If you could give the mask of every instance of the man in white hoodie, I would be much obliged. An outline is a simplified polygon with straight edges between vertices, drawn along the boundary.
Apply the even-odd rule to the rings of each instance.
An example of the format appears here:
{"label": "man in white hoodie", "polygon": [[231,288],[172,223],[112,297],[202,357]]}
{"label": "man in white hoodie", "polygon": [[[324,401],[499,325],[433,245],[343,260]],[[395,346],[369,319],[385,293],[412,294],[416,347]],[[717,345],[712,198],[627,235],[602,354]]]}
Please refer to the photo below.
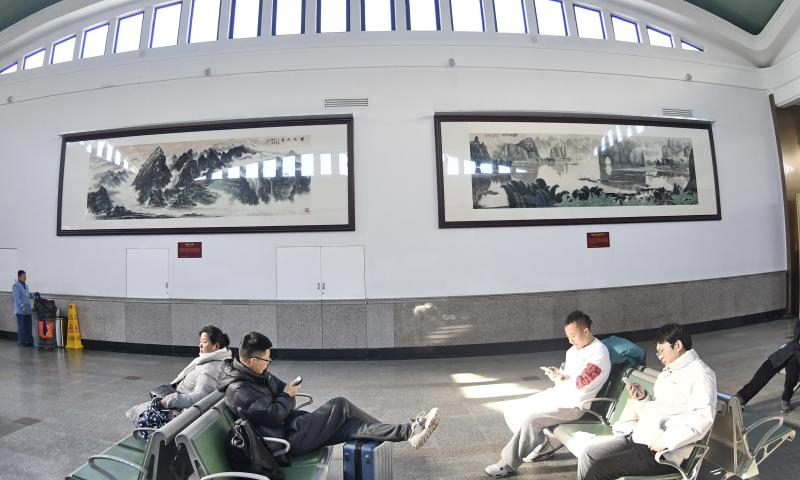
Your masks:
{"label": "man in white hoodie", "polygon": [[486,474],[493,477],[503,477],[513,474],[524,461],[538,461],[551,457],[559,445],[554,444],[555,440],[548,440],[542,431],[547,427],[579,419],[584,414],[578,407],[581,402],[595,397],[607,379],[611,369],[608,348],[592,335],[590,317],[581,311],[574,311],[568,315],[565,324],[565,334],[572,347],[567,351],[565,362],[562,367],[541,367],[550,380],[554,382],[554,386],[523,399],[505,412],[505,419],[513,435],[501,452],[501,457],[498,462],[485,468]]}
{"label": "man in white hoodie", "polygon": [[627,388],[637,417],[631,420],[622,419],[613,426],[617,435],[608,440],[590,444],[579,458],[578,480],[612,480],[625,476],[654,475],[674,473],[674,468],[655,462],[655,453],[667,449],[664,458],[680,465],[691,453],[691,447],[685,446],[702,438],[711,429],[714,419],[717,392],[715,374],[699,357],[692,347],[691,335],[679,324],[667,324],[658,329],[655,340],[657,356],[665,367],[655,381],[653,395],[647,394],[640,384],[628,384]]}

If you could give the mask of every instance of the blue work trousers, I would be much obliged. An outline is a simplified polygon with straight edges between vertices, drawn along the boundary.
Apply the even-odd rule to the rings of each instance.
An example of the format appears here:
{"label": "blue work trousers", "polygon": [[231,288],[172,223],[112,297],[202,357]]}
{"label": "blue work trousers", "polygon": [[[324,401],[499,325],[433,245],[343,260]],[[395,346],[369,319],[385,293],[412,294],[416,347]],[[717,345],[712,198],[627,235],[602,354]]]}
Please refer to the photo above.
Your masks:
{"label": "blue work trousers", "polygon": [[17,339],[19,344],[24,345],[33,345],[32,328],[32,315],[17,314]]}

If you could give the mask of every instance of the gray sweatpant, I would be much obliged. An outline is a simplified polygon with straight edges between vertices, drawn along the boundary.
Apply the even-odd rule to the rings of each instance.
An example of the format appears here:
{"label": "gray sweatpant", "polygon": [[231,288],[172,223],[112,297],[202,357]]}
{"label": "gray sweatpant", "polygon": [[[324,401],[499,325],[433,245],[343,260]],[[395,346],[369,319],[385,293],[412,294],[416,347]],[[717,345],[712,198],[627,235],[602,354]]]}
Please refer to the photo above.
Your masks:
{"label": "gray sweatpant", "polygon": [[589,469],[596,460],[606,457],[631,447],[633,443],[629,436],[614,436],[596,440],[588,445],[578,457],[577,480],[583,480]]}
{"label": "gray sweatpant", "polygon": [[[518,407],[524,408],[527,415],[517,428],[513,429],[515,422],[510,421],[510,415],[506,413],[506,418],[514,434],[501,452],[501,459],[504,464],[515,469],[523,463],[523,459],[534,451],[534,449],[546,440],[543,429],[562,423],[573,421],[581,418],[583,414],[580,409],[573,407],[561,407],[553,404],[552,397],[539,396],[538,400],[536,394],[522,401]],[[519,409],[515,414],[519,415]]]}

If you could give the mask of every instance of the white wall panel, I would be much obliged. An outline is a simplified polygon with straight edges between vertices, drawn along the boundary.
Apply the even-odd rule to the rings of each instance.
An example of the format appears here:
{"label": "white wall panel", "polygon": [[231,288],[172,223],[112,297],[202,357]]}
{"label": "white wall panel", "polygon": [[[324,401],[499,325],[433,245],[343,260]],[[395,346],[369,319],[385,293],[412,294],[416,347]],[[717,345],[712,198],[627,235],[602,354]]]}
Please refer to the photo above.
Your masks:
{"label": "white wall panel", "polygon": [[[130,58],[111,67],[62,73],[2,79],[2,100],[11,94],[20,101],[0,101],[0,144],[3,148],[0,182],[0,245],[17,245],[42,292],[124,297],[125,293],[125,248],[174,248],[177,241],[203,241],[204,257],[199,262],[170,258],[172,298],[275,299],[275,247],[298,245],[364,245],[370,254],[365,260],[366,290],[371,298],[536,292],[694,280],[785,270],[782,196],[775,139],[767,96],[755,72],[680,60],[574,50],[448,45],[392,45],[304,50],[276,50],[272,56],[246,51],[182,59]],[[232,235],[55,237],[60,133],[176,122],[348,112],[322,109],[323,98],[369,97],[370,107],[354,109],[356,231]],[[697,117],[712,120],[719,178],[722,221],[614,225],[460,229],[438,230],[434,157],[433,113],[449,111],[524,111],[587,112],[630,115],[659,115],[663,107],[692,108]],[[610,231],[613,246],[602,254],[585,248],[586,231]],[[456,59],[456,68],[446,68],[448,57]],[[697,81],[680,80],[690,71]],[[215,73],[202,77],[205,66]]]}

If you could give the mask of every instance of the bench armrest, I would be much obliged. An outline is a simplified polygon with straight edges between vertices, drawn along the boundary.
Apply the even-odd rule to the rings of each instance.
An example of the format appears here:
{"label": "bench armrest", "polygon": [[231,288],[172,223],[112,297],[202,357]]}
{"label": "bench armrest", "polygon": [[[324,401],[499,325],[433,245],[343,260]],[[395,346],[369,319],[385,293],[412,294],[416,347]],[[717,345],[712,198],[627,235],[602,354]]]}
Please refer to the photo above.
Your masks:
{"label": "bench armrest", "polygon": [[617,399],[615,398],[599,397],[588,399],[583,401],[579,403],[578,407],[583,413],[592,415],[601,421],[604,425],[608,426],[609,424],[606,418],[591,410],[589,407],[593,402],[607,402],[613,404],[608,408],[612,408]]}
{"label": "bench armrest", "polygon": [[705,455],[708,451],[710,447],[703,443],[694,443],[680,446],[679,448],[691,447],[693,449],[699,449],[702,451],[698,454],[699,460],[695,462],[695,466],[692,472],[686,472],[680,465],[666,459],[662,456],[671,451],[672,450],[665,449],[655,453],[655,461],[660,464],[668,465],[676,469],[681,476],[683,480],[694,480],[699,472],[699,468]]}
{"label": "bench armrest", "polygon": [[[743,441],[746,448],[754,455],[760,450],[769,439],[775,431],[779,429],[783,425],[784,419],[780,416],[774,416],[772,417],[767,417],[759,420],[747,426],[743,433]],[[766,433],[762,436],[754,448],[749,449],[748,434],[752,432],[757,427],[768,422],[775,422],[775,425],[768,429]]]}
{"label": "bench armrest", "polygon": [[146,475],[146,471],[141,466],[126,459],[109,455],[94,455],[90,456],[87,463],[105,477],[111,480],[115,480],[115,477],[113,476],[100,466],[95,463],[98,460],[106,460],[116,462],[132,468],[138,471],[143,477]]}
{"label": "bench armrest", "polygon": [[313,398],[311,395],[300,393],[299,393],[294,396],[299,397],[303,397],[308,399],[294,408],[298,409],[313,403]]}
{"label": "bench armrest", "polygon": [[291,447],[290,443],[284,439],[272,437],[261,437],[262,441],[267,442],[281,443],[281,444],[285,445],[285,449],[274,452],[273,453],[274,456],[279,456],[288,453]]}
{"label": "bench armrest", "polygon": [[229,472],[223,472],[207,475],[201,478],[201,480],[208,480],[221,477],[228,478],[244,478],[258,480],[270,480],[270,478],[266,476],[258,474],[245,472],[238,472],[233,471]]}

